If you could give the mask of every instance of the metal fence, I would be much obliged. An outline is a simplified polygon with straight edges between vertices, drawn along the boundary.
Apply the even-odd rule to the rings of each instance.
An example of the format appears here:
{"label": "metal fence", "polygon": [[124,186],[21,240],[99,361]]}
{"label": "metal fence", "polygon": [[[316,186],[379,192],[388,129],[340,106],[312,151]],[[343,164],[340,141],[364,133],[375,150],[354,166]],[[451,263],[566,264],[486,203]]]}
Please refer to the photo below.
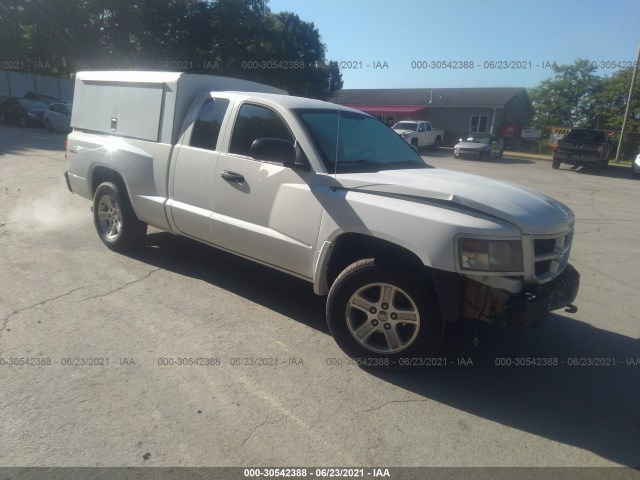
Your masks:
{"label": "metal fence", "polygon": [[23,97],[26,92],[33,92],[51,96],[59,99],[63,101],[71,101],[73,98],[74,82],[73,80],[15,72],[6,70],[0,70],[0,95]]}

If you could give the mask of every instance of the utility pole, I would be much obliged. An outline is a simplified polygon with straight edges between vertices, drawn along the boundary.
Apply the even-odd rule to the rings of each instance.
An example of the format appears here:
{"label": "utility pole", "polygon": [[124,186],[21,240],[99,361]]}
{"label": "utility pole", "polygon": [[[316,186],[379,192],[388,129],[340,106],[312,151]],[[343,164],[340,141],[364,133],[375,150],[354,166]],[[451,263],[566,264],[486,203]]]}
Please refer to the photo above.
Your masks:
{"label": "utility pole", "polygon": [[639,44],[637,57],[631,80],[631,84],[628,96],[627,103],[623,120],[622,128],[620,133],[620,137],[616,154],[615,161],[617,164],[619,161],[620,153],[623,140],[626,128],[627,120],[629,114],[635,83],[640,62],[640,46]]}

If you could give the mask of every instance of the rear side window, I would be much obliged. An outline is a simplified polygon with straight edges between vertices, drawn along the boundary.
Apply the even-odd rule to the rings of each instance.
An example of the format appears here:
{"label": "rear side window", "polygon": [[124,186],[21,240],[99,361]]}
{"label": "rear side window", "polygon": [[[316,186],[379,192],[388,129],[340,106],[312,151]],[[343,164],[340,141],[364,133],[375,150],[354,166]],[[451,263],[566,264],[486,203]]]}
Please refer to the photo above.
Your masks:
{"label": "rear side window", "polygon": [[294,144],[293,137],[283,120],[274,112],[267,108],[255,105],[245,104],[241,106],[234,128],[229,151],[232,153],[250,156],[251,146],[256,139],[263,138],[274,138],[287,140]]}
{"label": "rear side window", "polygon": [[597,130],[579,129],[575,129],[570,131],[568,135],[564,138],[577,141],[598,142],[605,143],[605,136],[603,131]]}
{"label": "rear side window", "polygon": [[210,98],[205,101],[198,114],[198,117],[194,124],[190,142],[190,146],[211,150],[216,150],[216,147],[221,125],[229,103],[229,99],[218,99]]}

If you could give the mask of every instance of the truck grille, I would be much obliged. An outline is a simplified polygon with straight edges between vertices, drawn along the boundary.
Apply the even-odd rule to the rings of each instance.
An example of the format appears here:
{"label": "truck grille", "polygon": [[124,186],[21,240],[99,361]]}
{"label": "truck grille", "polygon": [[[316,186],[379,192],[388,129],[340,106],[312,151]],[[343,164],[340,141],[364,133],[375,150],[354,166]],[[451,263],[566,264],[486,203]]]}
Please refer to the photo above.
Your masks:
{"label": "truck grille", "polygon": [[564,269],[568,262],[573,236],[573,228],[565,233],[553,235],[535,235],[530,237],[530,250],[532,254],[533,270],[530,275],[539,283],[544,283],[552,279],[560,273]]}

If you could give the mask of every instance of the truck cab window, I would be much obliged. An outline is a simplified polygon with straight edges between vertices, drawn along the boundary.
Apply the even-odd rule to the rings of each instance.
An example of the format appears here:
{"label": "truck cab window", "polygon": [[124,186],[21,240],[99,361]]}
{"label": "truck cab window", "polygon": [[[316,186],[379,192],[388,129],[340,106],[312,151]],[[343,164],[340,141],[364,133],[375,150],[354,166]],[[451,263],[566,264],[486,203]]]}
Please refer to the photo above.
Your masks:
{"label": "truck cab window", "polygon": [[194,124],[190,142],[190,146],[196,147],[215,151],[220,130],[223,119],[230,101],[226,99],[217,99],[211,98],[206,100],[199,111],[198,116]]}
{"label": "truck cab window", "polygon": [[287,140],[294,144],[294,139],[288,128],[282,119],[274,112],[267,108],[250,104],[245,104],[241,106],[234,128],[231,140],[230,153],[250,156],[251,146],[256,139],[263,138],[274,138]]}

